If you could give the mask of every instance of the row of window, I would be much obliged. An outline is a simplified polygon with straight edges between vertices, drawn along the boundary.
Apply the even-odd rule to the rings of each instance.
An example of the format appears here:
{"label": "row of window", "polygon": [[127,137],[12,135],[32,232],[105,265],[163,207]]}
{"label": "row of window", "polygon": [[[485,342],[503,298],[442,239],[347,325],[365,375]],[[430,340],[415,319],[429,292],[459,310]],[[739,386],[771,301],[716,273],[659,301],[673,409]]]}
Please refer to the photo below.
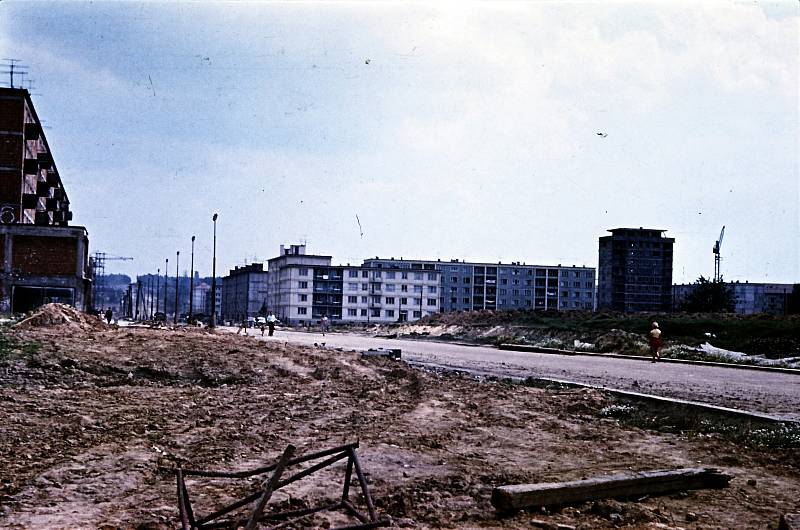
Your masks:
{"label": "row of window", "polygon": [[[386,309],[382,310],[378,308],[369,309],[355,309],[351,308],[347,310],[347,315],[350,317],[355,317],[359,316],[364,317],[370,316],[373,317],[380,318],[383,311],[383,317],[391,318],[395,318],[396,312],[394,309]],[[306,307],[297,307],[297,315],[307,315],[308,313]],[[414,320],[422,317],[422,311],[416,310],[412,312]]]}

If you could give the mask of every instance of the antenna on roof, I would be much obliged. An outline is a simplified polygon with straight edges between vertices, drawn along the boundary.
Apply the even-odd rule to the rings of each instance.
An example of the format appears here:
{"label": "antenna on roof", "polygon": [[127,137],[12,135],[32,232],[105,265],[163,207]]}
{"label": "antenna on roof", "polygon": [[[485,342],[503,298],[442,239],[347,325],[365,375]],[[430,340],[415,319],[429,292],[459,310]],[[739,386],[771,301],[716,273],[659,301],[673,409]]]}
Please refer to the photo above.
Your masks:
{"label": "antenna on roof", "polygon": [[24,76],[28,67],[20,64],[20,59],[5,58],[2,60],[7,62],[2,65],[5,69],[0,73],[5,74],[9,74],[9,87],[14,89],[15,75],[20,77],[21,85],[24,81]]}

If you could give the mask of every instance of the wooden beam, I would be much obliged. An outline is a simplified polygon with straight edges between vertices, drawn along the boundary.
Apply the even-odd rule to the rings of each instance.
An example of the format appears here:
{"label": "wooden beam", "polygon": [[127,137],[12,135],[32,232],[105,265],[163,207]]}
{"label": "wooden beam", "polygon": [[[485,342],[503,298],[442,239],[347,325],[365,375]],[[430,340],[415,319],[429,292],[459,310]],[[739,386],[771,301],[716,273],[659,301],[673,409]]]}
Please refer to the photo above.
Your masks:
{"label": "wooden beam", "polygon": [[607,498],[628,497],[640,497],[646,495],[656,495],[694,489],[725,487],[733,477],[712,468],[683,468],[685,469],[636,472],[630,472],[569,482],[511,485],[498,487],[493,490],[491,502],[496,509],[502,512],[523,509],[565,505]]}

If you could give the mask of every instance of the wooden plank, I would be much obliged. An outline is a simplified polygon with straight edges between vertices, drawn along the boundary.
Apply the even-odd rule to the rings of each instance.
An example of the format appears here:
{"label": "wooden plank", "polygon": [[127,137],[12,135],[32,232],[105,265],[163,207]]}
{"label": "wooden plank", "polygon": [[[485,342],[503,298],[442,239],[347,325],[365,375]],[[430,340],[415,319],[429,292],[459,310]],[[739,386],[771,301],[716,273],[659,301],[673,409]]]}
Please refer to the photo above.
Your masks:
{"label": "wooden plank", "polygon": [[491,503],[499,511],[512,511],[527,508],[534,508],[565,505],[607,498],[628,497],[639,497],[645,495],[655,495],[694,489],[726,487],[732,476],[711,468],[686,468],[675,470],[664,470],[640,472],[629,472],[607,476],[569,482],[511,485],[498,487],[493,490]]}

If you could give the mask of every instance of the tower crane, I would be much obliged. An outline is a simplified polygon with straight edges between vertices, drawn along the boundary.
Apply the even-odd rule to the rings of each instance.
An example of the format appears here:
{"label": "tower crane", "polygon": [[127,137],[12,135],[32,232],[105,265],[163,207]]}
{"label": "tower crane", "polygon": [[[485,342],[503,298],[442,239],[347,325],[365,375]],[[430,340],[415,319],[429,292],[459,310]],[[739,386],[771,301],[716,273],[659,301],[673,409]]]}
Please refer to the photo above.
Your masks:
{"label": "tower crane", "polygon": [[104,252],[94,252],[90,258],[90,266],[92,271],[93,287],[92,306],[94,307],[96,301],[98,301],[99,294],[105,290],[104,280],[105,274],[105,263],[110,260],[125,261],[132,261],[133,257],[127,257],[110,255]]}
{"label": "tower crane", "polygon": [[723,226],[720,233],[719,238],[715,243],[713,248],[714,258],[714,281],[718,283],[721,279],[721,271],[720,267],[721,263],[721,256],[720,252],[725,230],[725,226]]}

